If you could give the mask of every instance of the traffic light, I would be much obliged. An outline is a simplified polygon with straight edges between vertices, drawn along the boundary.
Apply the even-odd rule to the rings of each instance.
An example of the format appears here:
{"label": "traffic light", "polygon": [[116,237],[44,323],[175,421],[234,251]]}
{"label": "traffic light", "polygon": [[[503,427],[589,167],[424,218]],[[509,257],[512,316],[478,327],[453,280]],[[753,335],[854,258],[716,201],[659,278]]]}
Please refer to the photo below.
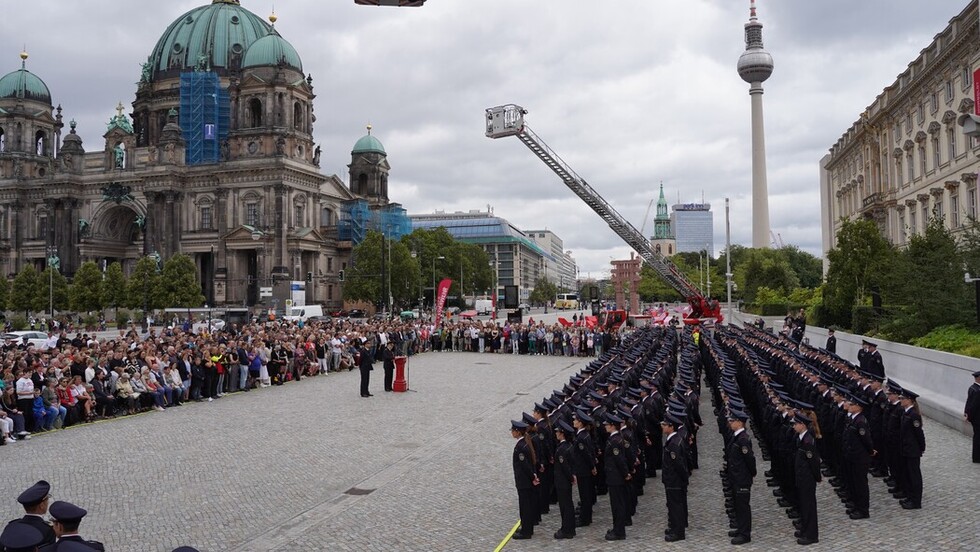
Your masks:
{"label": "traffic light", "polygon": [[313,280],[313,273],[310,271],[306,273],[306,282],[312,282]]}
{"label": "traffic light", "polygon": [[339,273],[339,281],[343,282],[345,279],[345,272],[344,270],[340,270]]}

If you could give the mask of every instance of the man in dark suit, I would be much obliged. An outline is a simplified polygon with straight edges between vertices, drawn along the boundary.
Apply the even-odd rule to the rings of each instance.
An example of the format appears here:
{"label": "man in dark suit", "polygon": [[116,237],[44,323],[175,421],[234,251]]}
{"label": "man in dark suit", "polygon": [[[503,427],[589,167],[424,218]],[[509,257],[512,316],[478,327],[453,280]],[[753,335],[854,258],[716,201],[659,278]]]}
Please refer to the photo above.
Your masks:
{"label": "man in dark suit", "polygon": [[751,542],[751,519],[750,496],[752,482],[756,472],[756,464],[751,439],[745,429],[744,424],[748,417],[746,413],[730,408],[728,424],[733,433],[732,437],[726,452],[726,462],[728,479],[734,494],[734,504],[736,528],[728,533],[734,546]]}
{"label": "man in dark suit", "polygon": [[55,532],[51,525],[46,522],[43,517],[48,511],[48,502],[50,498],[50,484],[42,479],[20,494],[17,499],[25,510],[25,516],[10,523],[23,523],[31,526],[41,533],[43,538],[41,545],[54,543],[56,538]]}
{"label": "man in dark suit", "polygon": [[395,369],[394,356],[394,344],[392,341],[388,341],[382,353],[382,357],[384,372],[384,389],[387,393],[392,391],[393,375]]}
{"label": "man in dark suit", "polygon": [[846,396],[845,406],[850,417],[842,436],[843,459],[847,467],[846,472],[848,478],[851,503],[847,511],[850,519],[865,519],[869,517],[869,507],[868,472],[870,467],[871,457],[877,453],[873,446],[869,425],[862,411],[867,404],[862,398],[854,395]]}
{"label": "man in dark suit", "polygon": [[574,460],[574,473],[579,493],[579,516],[576,522],[576,527],[589,526],[592,521],[592,510],[595,499],[595,490],[594,475],[596,471],[596,453],[590,431],[590,426],[594,420],[584,412],[578,411],[573,421],[576,432],[574,438],[573,456]]}
{"label": "man in dark suit", "polygon": [[43,538],[41,534],[37,529],[18,520],[8,524],[0,534],[0,550],[14,552],[27,551],[34,552],[41,543]]}
{"label": "man in dark suit", "polygon": [[661,425],[666,436],[663,449],[662,472],[661,476],[665,491],[668,514],[668,525],[665,534],[665,541],[670,542],[684,540],[687,523],[686,514],[686,496],[690,472],[688,470],[686,454],[683,448],[681,435],[675,431],[683,423],[673,412],[668,411]]}
{"label": "man in dark suit", "polygon": [[607,486],[612,514],[613,528],[606,532],[605,540],[625,540],[625,527],[628,516],[628,506],[626,486],[631,478],[629,465],[627,461],[627,453],[623,437],[619,430],[623,420],[616,415],[608,414],[603,427],[609,435],[605,445],[604,455],[606,459],[604,466]]}
{"label": "man in dark suit", "polygon": [[[62,545],[67,542],[71,542],[86,546],[93,551],[104,552],[104,545],[97,541],[84,540],[78,533],[78,528],[87,511],[70,503],[62,501],[56,501],[48,508],[54,522],[54,528],[58,538],[56,542],[39,548],[39,552],[57,552],[62,549]],[[70,547],[64,546],[65,550]],[[72,549],[76,551],[77,547]]]}
{"label": "man in dark suit", "polygon": [[365,341],[361,341],[358,345],[359,354],[360,386],[360,396],[363,398],[374,396],[369,392],[369,387],[370,373],[373,369],[373,357],[372,353],[368,348]]}
{"label": "man in dark suit", "polygon": [[972,424],[973,430],[972,463],[980,463],[980,370],[972,374],[974,381],[969,390],[964,412],[965,419]]}
{"label": "man in dark suit", "polygon": [[831,327],[828,331],[828,335],[825,348],[828,352],[832,353],[836,353],[836,347],[837,341],[835,335],[835,330]]}
{"label": "man in dark suit", "polygon": [[816,483],[821,481],[820,458],[816,445],[815,440],[808,427],[812,420],[803,415],[797,413],[794,422],[794,429],[798,436],[797,447],[794,462],[795,482],[798,494],[800,519],[793,524],[798,528],[795,534],[798,545],[808,545],[818,542],[817,506],[816,497]]}
{"label": "man in dark suit", "polygon": [[554,535],[554,539],[568,539],[575,537],[575,515],[572,497],[572,488],[575,483],[574,466],[574,451],[569,439],[575,435],[575,430],[564,421],[560,421],[555,429],[555,433],[558,443],[555,451],[554,478],[554,487],[556,491],[562,522],[560,529]]}

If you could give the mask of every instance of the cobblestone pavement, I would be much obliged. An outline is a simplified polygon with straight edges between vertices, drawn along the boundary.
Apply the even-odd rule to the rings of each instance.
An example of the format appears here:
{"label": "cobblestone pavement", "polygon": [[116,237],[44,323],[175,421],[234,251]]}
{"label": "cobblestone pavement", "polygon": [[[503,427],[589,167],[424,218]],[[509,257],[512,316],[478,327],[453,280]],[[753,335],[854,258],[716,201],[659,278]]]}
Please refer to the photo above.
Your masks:
{"label": "cobblestone pavement", "polygon": [[[81,534],[105,542],[109,551],[168,551],[183,543],[207,551],[492,551],[517,522],[517,497],[511,472],[509,423],[584,366],[584,359],[436,353],[410,359],[410,393],[383,393],[380,367],[372,373],[372,399],[358,397],[358,372],[342,373],[135,417],[64,430],[0,448],[0,461],[6,469],[0,511],[4,518],[19,516],[15,495],[41,477],[51,482],[55,499],[69,500],[89,510]],[[903,511],[878,479],[871,480],[872,519],[852,522],[826,482],[818,487],[821,542],[812,549],[975,550],[980,542],[980,524],[975,523],[977,497],[980,492],[980,466],[969,463],[968,438],[926,420],[927,451],[923,461],[925,492],[922,511]],[[699,434],[702,468],[694,474],[690,491],[691,525],[685,542],[668,545],[661,540],[666,517],[661,480],[649,480],[626,541],[608,544],[601,538],[611,524],[607,497],[600,497],[594,523],[569,542],[550,538],[560,522],[555,507],[529,541],[509,541],[504,550],[632,550],[659,548],[710,550],[730,549],[717,470],[721,459],[721,438],[710,424]],[[762,480],[753,488],[754,540],[744,550],[773,550],[796,546],[792,526]],[[711,405],[705,404],[702,416],[708,421]]]}

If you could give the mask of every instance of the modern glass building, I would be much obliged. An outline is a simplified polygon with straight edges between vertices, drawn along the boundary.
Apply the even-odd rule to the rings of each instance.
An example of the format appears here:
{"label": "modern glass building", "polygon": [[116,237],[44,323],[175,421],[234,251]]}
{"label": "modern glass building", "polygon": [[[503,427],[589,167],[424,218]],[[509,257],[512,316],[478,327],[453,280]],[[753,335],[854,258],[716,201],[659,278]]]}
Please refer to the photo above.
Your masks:
{"label": "modern glass building", "polygon": [[431,229],[443,227],[457,240],[482,246],[495,264],[498,292],[502,294],[504,285],[518,285],[521,301],[526,301],[539,277],[543,276],[546,261],[555,262],[551,254],[540,247],[523,232],[505,219],[495,216],[492,211],[486,212],[473,210],[466,212],[459,211],[452,213],[437,211],[431,214],[410,215],[413,229],[418,228]]}
{"label": "modern glass building", "polygon": [[677,252],[694,252],[707,250],[710,256],[713,256],[713,214],[710,210],[710,204],[706,203],[690,203],[672,205],[671,223],[675,236]]}

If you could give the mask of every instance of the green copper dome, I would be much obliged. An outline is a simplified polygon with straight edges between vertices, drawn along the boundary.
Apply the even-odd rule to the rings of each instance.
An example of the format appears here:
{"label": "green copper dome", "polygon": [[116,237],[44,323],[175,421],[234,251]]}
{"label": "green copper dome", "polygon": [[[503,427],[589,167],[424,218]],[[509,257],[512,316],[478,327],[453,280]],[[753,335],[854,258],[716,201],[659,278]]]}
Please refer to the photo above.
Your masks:
{"label": "green copper dome", "polygon": [[281,63],[300,72],[303,72],[301,59],[292,45],[284,39],[273,29],[269,34],[254,42],[247,50],[242,64],[242,68],[265,66],[277,66]]}
{"label": "green copper dome", "polygon": [[[22,68],[12,72],[0,78],[0,98],[19,98],[51,104],[51,95],[49,90],[45,83],[38,77],[26,69],[26,61],[22,61]],[[22,60],[26,60],[26,54],[21,54]]]}
{"label": "green copper dome", "polygon": [[359,139],[355,144],[352,151],[352,154],[365,153],[378,153],[386,155],[386,151],[380,141],[370,134],[371,130],[370,124],[368,127],[368,134]]}
{"label": "green copper dome", "polygon": [[258,16],[240,6],[238,0],[214,0],[211,4],[193,9],[180,17],[169,26],[159,40],[149,57],[144,72],[144,80],[154,80],[175,76],[180,72],[197,68],[213,70],[221,74],[240,62],[251,45],[268,34],[273,27]]}

